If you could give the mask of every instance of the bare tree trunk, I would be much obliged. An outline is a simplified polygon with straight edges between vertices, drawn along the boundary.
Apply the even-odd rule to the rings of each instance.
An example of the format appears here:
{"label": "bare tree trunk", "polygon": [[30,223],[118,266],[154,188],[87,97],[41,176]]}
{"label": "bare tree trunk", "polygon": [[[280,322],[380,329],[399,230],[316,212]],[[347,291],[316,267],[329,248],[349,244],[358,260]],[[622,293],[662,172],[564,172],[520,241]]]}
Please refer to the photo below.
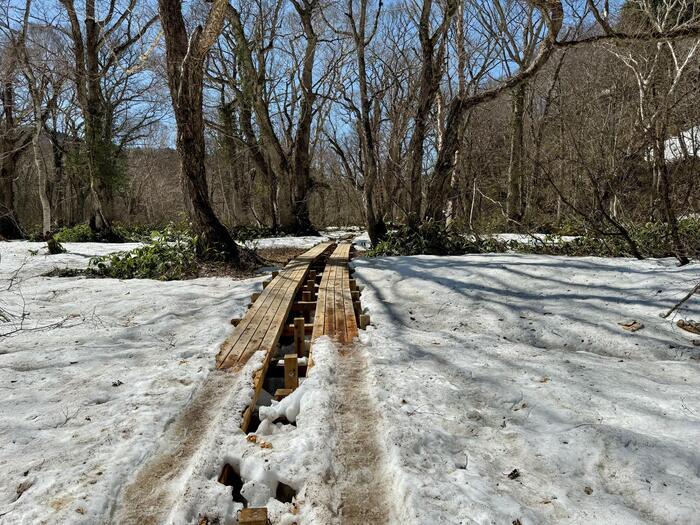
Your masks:
{"label": "bare tree trunk", "polygon": [[508,172],[508,189],[506,207],[507,220],[517,223],[521,222],[523,215],[523,176],[524,118],[524,108],[526,91],[524,82],[515,87],[512,94],[512,109],[510,154]]}
{"label": "bare tree trunk", "polygon": [[[364,173],[363,200],[366,224],[371,244],[376,245],[386,236],[387,230],[383,217],[375,208],[376,187],[379,169],[373,127],[367,73],[365,48],[372,40],[374,33],[367,37],[367,0],[361,0],[360,6],[359,21],[355,21],[352,15],[353,2],[350,0],[348,4],[350,22],[352,26],[358,70],[358,74],[360,97],[360,116],[361,122],[359,132],[365,165]],[[379,18],[381,3],[375,16]]]}
{"label": "bare tree trunk", "polygon": [[55,212],[55,222],[57,227],[61,227],[69,221],[68,202],[68,183],[66,179],[64,165],[64,152],[62,148],[58,143],[58,138],[53,130],[50,137],[53,166],[54,191],[52,197],[52,205]]}
{"label": "bare tree trunk", "polygon": [[83,37],[74,0],[60,0],[66,10],[69,19],[75,67],[73,68],[76,97],[83,117],[85,134],[84,140],[90,191],[90,210],[89,223],[93,231],[98,237],[106,239],[118,239],[112,228],[107,204],[112,175],[108,167],[111,162],[111,128],[105,136],[106,128],[101,81],[103,80],[100,63],[100,54],[102,30],[96,15],[96,1],[92,0],[85,0],[85,33]]}
{"label": "bare tree trunk", "polygon": [[37,171],[39,197],[42,211],[42,235],[49,236],[52,229],[52,223],[51,202],[49,198],[48,185],[48,176],[40,141],[43,129],[42,122],[40,118],[35,121],[35,128],[34,135],[32,139],[32,146],[35,166]]}
{"label": "bare tree trunk", "polygon": [[421,220],[423,207],[422,182],[424,151],[424,145],[427,134],[430,114],[443,72],[445,45],[444,37],[448,30],[457,7],[457,1],[448,1],[445,6],[445,10],[441,25],[432,36],[430,32],[432,0],[424,0],[418,30],[421,47],[421,69],[418,102],[414,120],[414,128],[409,147],[410,155],[408,225],[412,228],[416,228]]}
{"label": "bare tree trunk", "polygon": [[16,214],[14,200],[14,194],[15,164],[7,153],[2,161],[2,167],[0,167],[0,237],[7,239],[15,239],[22,238],[23,234]]}
{"label": "bare tree trunk", "polygon": [[266,152],[266,160],[276,180],[277,191],[272,190],[275,197],[278,222],[283,229],[300,233],[314,231],[308,213],[308,200],[312,189],[310,173],[310,138],[315,98],[313,90],[313,71],[317,39],[312,24],[313,14],[318,5],[317,0],[305,0],[301,3],[296,1],[292,2],[300,17],[307,43],[303,60],[301,86],[302,91],[300,117],[295,137],[291,140],[293,156],[284,148],[277,135],[269,111],[269,106],[265,94],[265,84],[266,80],[263,61],[264,54],[258,57],[257,65],[246,36],[241,15],[230,3],[226,8],[238,49],[239,71],[242,95],[245,99],[245,105],[254,110],[260,137],[259,147]]}
{"label": "bare tree trunk", "polygon": [[15,208],[14,195],[14,181],[17,177],[16,170],[17,162],[29,141],[29,134],[20,134],[16,127],[14,116],[14,89],[11,82],[7,81],[3,83],[2,92],[3,115],[2,138],[0,142],[0,237],[7,239],[18,239],[25,235],[20,227]]}
{"label": "bare tree trunk", "polygon": [[301,89],[302,93],[300,113],[300,117],[296,133],[294,147],[294,167],[292,181],[292,200],[294,220],[293,229],[296,234],[316,234],[309,216],[309,199],[312,191],[310,148],[310,140],[315,98],[313,87],[313,77],[315,54],[318,40],[312,24],[312,17],[317,6],[317,0],[303,0],[299,1],[291,0],[299,15],[306,41],[301,78]]}
{"label": "bare tree trunk", "polygon": [[177,127],[177,149],[181,167],[181,182],[186,204],[195,233],[199,236],[199,248],[202,255],[213,255],[210,250],[224,254],[235,263],[240,263],[239,249],[228,231],[215,215],[209,197],[205,168],[205,152],[203,106],[203,81],[205,56],[222,27],[227,0],[219,0],[214,2],[205,27],[197,26],[188,39],[182,12],[182,4],[177,0],[159,0],[160,19],[165,37],[168,79]]}
{"label": "bare tree trunk", "polygon": [[[455,155],[455,165],[450,176],[449,192],[445,212],[445,223],[447,227],[450,227],[454,221],[454,217],[457,205],[459,172],[462,165],[461,158],[464,147],[463,140],[463,132],[466,126],[466,122],[465,125],[460,127],[457,139],[459,144],[458,149]],[[466,92],[466,79],[465,75],[467,67],[466,60],[466,51],[464,45],[464,2],[459,1],[457,9],[455,29],[456,33],[456,39],[458,70],[458,92],[459,96],[464,96]],[[442,139],[440,145],[438,149],[442,149]]]}
{"label": "bare tree trunk", "polygon": [[306,46],[301,75],[301,111],[294,146],[294,168],[292,182],[292,202],[294,217],[294,233],[301,234],[312,234],[319,233],[314,229],[309,216],[309,198],[311,194],[311,124],[313,120],[314,102],[316,98],[313,88],[313,81],[314,61],[316,54],[316,47],[318,40],[312,24],[312,16],[317,5],[316,0],[302,0],[303,5],[293,0],[292,2],[299,15],[306,39]]}
{"label": "bare tree trunk", "polygon": [[685,248],[680,238],[677,219],[673,207],[671,200],[671,183],[668,171],[668,166],[665,159],[665,145],[664,140],[665,134],[664,129],[657,129],[655,133],[654,142],[654,156],[653,169],[655,176],[659,183],[660,194],[660,198],[670,237],[674,254],[678,260],[680,265],[684,265],[689,263]]}

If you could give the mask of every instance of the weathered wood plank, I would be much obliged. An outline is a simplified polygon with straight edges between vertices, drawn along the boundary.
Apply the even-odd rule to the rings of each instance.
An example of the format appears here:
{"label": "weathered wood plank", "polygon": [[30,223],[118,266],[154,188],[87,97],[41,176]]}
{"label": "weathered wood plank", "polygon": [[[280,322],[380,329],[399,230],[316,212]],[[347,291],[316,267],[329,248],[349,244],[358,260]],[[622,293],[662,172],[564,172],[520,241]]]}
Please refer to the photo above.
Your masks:
{"label": "weathered wood plank", "polygon": [[312,341],[323,335],[327,335],[342,343],[351,342],[358,334],[349,269],[348,264],[351,251],[351,244],[339,244],[328,259],[319,287],[317,298],[317,305],[313,326]]}
{"label": "weathered wood plank", "polygon": [[241,427],[244,431],[248,428],[263,382],[271,358],[286,324],[297,294],[305,283],[306,277],[313,262],[335,243],[321,243],[292,261],[280,272],[273,272],[273,278],[260,294],[233,333],[224,343],[217,357],[217,368],[240,370],[257,351],[264,351],[263,366],[255,372],[253,379],[254,393],[250,406],[243,412]]}
{"label": "weathered wood plank", "polygon": [[217,367],[222,368],[231,368],[240,369],[257,350],[270,351],[276,345],[295,297],[302,285],[311,264],[334,243],[321,243],[292,261],[274,277],[268,286],[266,286],[231,336],[225,341],[217,357]]}

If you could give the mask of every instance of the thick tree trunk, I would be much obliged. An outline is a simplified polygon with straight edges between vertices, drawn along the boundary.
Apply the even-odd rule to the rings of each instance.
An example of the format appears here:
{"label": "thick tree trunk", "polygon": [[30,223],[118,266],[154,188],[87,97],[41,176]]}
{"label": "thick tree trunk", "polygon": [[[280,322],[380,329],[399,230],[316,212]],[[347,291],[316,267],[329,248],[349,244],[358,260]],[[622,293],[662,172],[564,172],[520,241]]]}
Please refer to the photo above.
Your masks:
{"label": "thick tree trunk", "polygon": [[430,113],[439,88],[444,68],[444,56],[446,47],[444,36],[448,30],[457,7],[457,2],[451,1],[446,4],[441,26],[435,33],[431,35],[431,16],[432,0],[424,0],[418,30],[421,47],[421,69],[418,102],[414,120],[414,128],[409,147],[410,156],[409,173],[409,202],[407,222],[410,228],[416,228],[422,219],[423,197],[422,179],[424,152],[424,145],[428,130]]}
{"label": "thick tree trunk", "polygon": [[16,168],[19,157],[30,140],[28,134],[19,134],[15,127],[14,112],[14,90],[11,82],[4,82],[1,95],[3,107],[2,139],[0,141],[0,237],[7,239],[22,239],[24,235],[19,223],[15,208],[14,193],[14,181],[16,177]]}
{"label": "thick tree trunk", "polygon": [[[382,215],[377,213],[375,206],[376,187],[379,169],[375,144],[368,84],[365,47],[368,43],[366,36],[367,16],[367,0],[361,0],[358,24],[351,19],[358,70],[358,74],[360,97],[360,115],[359,132],[364,164],[363,205],[368,235],[373,246],[379,243],[386,235],[387,229]],[[347,6],[352,10],[352,0]]]}
{"label": "thick tree trunk", "polygon": [[7,239],[19,239],[24,237],[24,233],[21,228],[16,212],[15,206],[14,181],[17,176],[16,171],[17,162],[20,154],[24,149],[26,142],[22,141],[3,141],[2,146],[2,153],[0,161],[0,237]]}
{"label": "thick tree trunk", "polygon": [[[161,23],[165,37],[168,79],[177,127],[177,149],[181,167],[181,183],[186,204],[194,231],[198,235],[200,254],[206,256],[223,255],[235,263],[240,263],[240,251],[230,234],[216,216],[210,203],[205,168],[205,152],[203,106],[203,72],[205,55],[223,21],[225,3],[217,2],[212,8],[206,30],[199,25],[188,38],[179,0],[158,0]],[[221,20],[211,20],[218,16]]]}
{"label": "thick tree trunk", "polygon": [[[459,126],[457,139],[459,143],[458,149],[455,155],[455,164],[450,177],[449,191],[445,208],[445,224],[449,229],[453,224],[455,220],[456,210],[458,203],[458,195],[459,177],[463,161],[464,141],[463,134],[466,127],[466,121],[464,126]],[[467,67],[464,31],[464,2],[458,2],[455,24],[457,57],[458,91],[459,96],[465,96],[467,86],[466,79],[466,71]],[[443,135],[438,151],[442,148]]]}
{"label": "thick tree trunk", "polygon": [[83,36],[73,0],[60,0],[66,10],[70,23],[72,43],[75,64],[74,71],[74,81],[76,88],[76,98],[80,107],[84,123],[84,143],[87,165],[89,186],[90,226],[97,237],[107,240],[117,240],[118,238],[113,229],[108,211],[113,174],[109,168],[112,152],[110,147],[112,138],[111,127],[106,126],[102,87],[103,76],[100,70],[100,56],[102,29],[97,18],[95,0],[85,0],[85,30]]}
{"label": "thick tree trunk", "polygon": [[246,35],[240,13],[230,3],[225,7],[238,47],[239,73],[241,81],[241,92],[245,100],[245,105],[254,110],[260,141],[247,139],[250,144],[259,144],[260,148],[266,152],[266,161],[269,165],[277,182],[277,211],[279,219],[279,225],[283,230],[296,233],[311,233],[315,231],[309,217],[308,201],[312,187],[310,173],[310,138],[315,96],[313,89],[313,69],[317,39],[312,26],[313,12],[318,6],[316,1],[292,2],[299,15],[306,39],[306,46],[303,64],[301,83],[301,107],[299,111],[300,118],[290,151],[283,147],[277,135],[270,115],[265,90],[266,81],[263,58],[258,57],[257,66]]}
{"label": "thick tree trunk", "polygon": [[442,139],[442,143],[436,165],[433,171],[427,193],[427,204],[425,214],[427,219],[441,220],[444,216],[445,199],[454,170],[456,158],[460,147],[461,131],[464,125],[465,112],[463,98],[459,96],[454,98],[448,107],[446,122]]}
{"label": "thick tree trunk", "polygon": [[306,42],[300,86],[302,94],[299,121],[295,137],[294,150],[294,165],[292,181],[292,201],[295,234],[313,234],[317,233],[311,222],[309,212],[309,200],[312,188],[311,171],[311,154],[310,147],[315,95],[313,87],[313,77],[317,38],[312,22],[313,12],[317,5],[315,1],[306,0],[302,3],[292,2],[300,18]]}
{"label": "thick tree trunk", "polygon": [[51,139],[51,151],[53,166],[53,179],[51,197],[52,206],[55,211],[55,223],[57,228],[63,226],[69,219],[67,209],[67,181],[65,175],[63,152],[57,141],[58,139],[54,131],[52,132]]}

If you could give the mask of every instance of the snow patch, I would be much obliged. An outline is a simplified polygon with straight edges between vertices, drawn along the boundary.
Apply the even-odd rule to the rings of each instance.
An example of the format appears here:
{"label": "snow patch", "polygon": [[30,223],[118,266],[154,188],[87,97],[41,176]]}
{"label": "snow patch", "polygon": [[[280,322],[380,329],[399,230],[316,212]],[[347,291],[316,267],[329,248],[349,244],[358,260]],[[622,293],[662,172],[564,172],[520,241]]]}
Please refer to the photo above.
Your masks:
{"label": "snow patch", "polygon": [[[697,281],[698,265],[677,268],[672,260],[573,258],[525,255],[476,255],[456,257],[392,257],[354,260],[355,277],[364,288],[362,302],[371,314],[372,324],[359,338],[367,348],[372,397],[377,400],[384,420],[378,431],[388,450],[397,523],[572,523],[696,523],[700,486],[700,351],[672,321],[658,317]],[[617,325],[618,321],[635,318],[646,327],[631,334]],[[695,300],[679,315],[698,319],[700,305]]]}
{"label": "snow patch", "polygon": [[[337,349],[326,337],[314,342],[314,365],[309,375],[290,396],[267,407],[260,407],[261,424],[255,433],[245,434],[239,430],[240,418],[232,415],[239,413],[240,405],[222,410],[222,418],[207,429],[211,442],[194,461],[191,475],[175,509],[169,519],[169,524],[194,523],[202,516],[225,523],[231,523],[244,504],[233,501],[231,489],[217,482],[220,469],[227,463],[236,469],[243,482],[241,493],[249,506],[266,506],[272,523],[334,523],[337,503],[337,497],[328,483],[333,477],[332,450],[332,402],[330,393],[334,382],[333,373],[337,357]],[[291,502],[283,502],[276,498],[281,483],[297,493]],[[289,422],[296,422],[296,426],[276,421],[283,417]],[[244,375],[252,377],[252,371],[247,371]]]}
{"label": "snow patch", "polygon": [[121,490],[156,451],[163,434],[197,395],[198,387],[211,375],[219,346],[231,329],[230,318],[244,314],[251,293],[260,288],[260,278],[237,281],[221,277],[172,282],[75,278],[49,278],[41,275],[55,267],[84,268],[92,256],[128,249],[131,244],[65,243],[69,253],[49,256],[43,253],[44,243],[4,242],[0,244],[1,307],[15,316],[0,324],[0,333],[14,332],[9,336],[0,338],[0,429],[2,477],[0,488],[0,523],[103,523],[109,520]]}

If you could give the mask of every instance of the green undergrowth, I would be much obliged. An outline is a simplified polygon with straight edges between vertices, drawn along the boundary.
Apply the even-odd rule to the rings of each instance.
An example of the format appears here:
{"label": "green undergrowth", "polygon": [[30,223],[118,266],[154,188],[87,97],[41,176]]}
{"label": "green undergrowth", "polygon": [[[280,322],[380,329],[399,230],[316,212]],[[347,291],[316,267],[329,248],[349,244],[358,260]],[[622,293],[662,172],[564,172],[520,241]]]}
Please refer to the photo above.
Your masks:
{"label": "green undergrowth", "polygon": [[210,249],[203,253],[197,236],[173,226],[160,230],[152,231],[147,239],[140,237],[144,245],[134,249],[91,258],[87,268],[83,270],[69,269],[55,270],[46,275],[63,277],[82,275],[89,277],[100,277],[122,279],[151,279],[167,281],[188,279],[204,275],[221,275],[244,276],[255,268],[260,261],[251,253],[244,250],[240,255],[245,263],[243,267],[231,265],[225,253],[219,253]]}
{"label": "green undergrowth", "polygon": [[87,271],[87,275],[125,279],[143,279],[178,280],[194,276],[198,273],[197,250],[197,240],[195,236],[166,228],[161,231],[152,232],[149,242],[143,246],[126,252],[121,252],[91,258]]}
{"label": "green undergrowth", "polygon": [[54,239],[61,243],[70,242],[94,242],[96,238],[89,225],[85,223],[81,223],[73,226],[60,228],[54,235]]}
{"label": "green undergrowth", "polygon": [[425,254],[430,255],[458,255],[468,253],[480,253],[478,244],[462,234],[445,227],[444,224],[433,221],[428,221],[421,224],[416,230],[406,226],[402,226],[388,232],[384,240],[379,243],[368,251],[368,256],[401,256]]}
{"label": "green undergrowth", "polygon": [[[154,226],[142,225],[127,225],[116,223],[113,226],[114,233],[125,242],[149,242],[154,234],[165,234],[174,235],[191,234],[190,226],[185,220],[180,222]],[[80,223],[72,226],[62,227],[54,234],[54,238],[60,242],[100,242],[87,223]],[[232,237],[237,240],[243,242],[261,238],[285,236],[287,234],[279,230],[264,226],[235,226],[230,229]],[[38,233],[28,235],[29,240],[41,240],[42,236]]]}
{"label": "green undergrowth", "polygon": [[230,229],[231,234],[234,239],[241,242],[250,241],[262,238],[286,236],[286,234],[280,230],[264,226],[258,226],[242,225],[240,226],[235,226]]}
{"label": "green undergrowth", "polygon": [[[203,275],[243,275],[260,262],[252,252],[245,251],[241,255],[247,263],[243,268],[231,266],[225,254],[209,250],[203,253],[198,245],[198,237],[193,234],[186,223],[172,223],[161,229],[141,227],[114,225],[115,232],[127,242],[141,242],[143,246],[127,251],[122,251],[102,256],[93,257],[90,261],[87,269],[57,269],[46,275],[64,277],[81,275],[89,277],[102,277],[122,279],[153,279],[165,281],[187,279]],[[95,238],[87,224],[80,224],[70,227],[62,228],[53,236],[58,243],[69,242],[96,242]],[[236,238],[251,239],[275,234],[269,229],[241,228],[234,232]]]}
{"label": "green undergrowth", "polygon": [[[185,234],[189,234],[190,230],[189,225],[183,221],[176,223],[170,223],[164,226],[125,225],[118,223],[113,224],[113,230],[116,238],[124,242],[150,242],[154,235],[170,235],[174,240],[174,236]],[[78,243],[83,242],[102,242],[106,240],[98,238],[87,223],[80,223],[70,226],[64,226],[57,230],[53,236],[60,243],[68,242]],[[29,240],[40,240],[41,235],[34,234],[29,236]]]}
{"label": "green undergrowth", "polygon": [[[565,240],[558,235],[533,236],[526,242],[515,240],[502,240],[490,235],[475,236],[445,227],[442,223],[429,221],[414,229],[402,226],[390,231],[385,239],[368,251],[368,256],[439,255],[457,255],[473,253],[494,253],[515,252],[520,253],[573,256],[632,257],[633,252],[628,242],[617,231],[592,232]],[[675,255],[666,223],[655,222],[651,223],[627,225],[626,230],[644,258],[672,257]],[[687,255],[694,259],[700,258],[700,219],[689,218],[678,221],[679,234]]]}

